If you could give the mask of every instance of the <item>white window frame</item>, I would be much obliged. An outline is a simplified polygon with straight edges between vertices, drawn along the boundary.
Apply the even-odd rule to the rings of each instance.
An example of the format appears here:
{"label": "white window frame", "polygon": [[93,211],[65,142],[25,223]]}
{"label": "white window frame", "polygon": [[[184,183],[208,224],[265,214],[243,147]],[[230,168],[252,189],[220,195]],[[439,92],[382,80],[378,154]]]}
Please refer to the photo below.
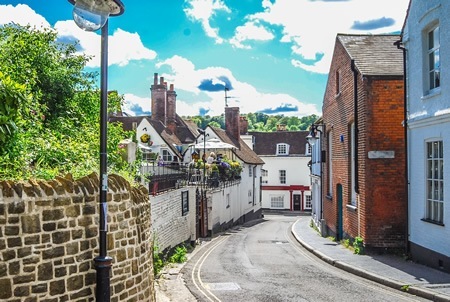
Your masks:
{"label": "white window frame", "polygon": [[284,143],[281,143],[277,144],[276,156],[277,155],[289,155],[289,144]]}
{"label": "white window frame", "polygon": [[286,184],[286,170],[279,170],[279,180],[281,184]]}
{"label": "white window frame", "polygon": [[312,209],[312,195],[305,195],[305,209]]}
{"label": "white window frame", "polygon": [[169,163],[173,161],[173,156],[169,150],[167,149],[161,149],[161,157],[165,163]]}
{"label": "white window frame", "polygon": [[280,209],[284,208],[284,195],[270,195],[270,207],[273,208],[280,208]]}
{"label": "white window frame", "polygon": [[268,170],[262,169],[261,170],[261,175],[262,181],[261,179],[262,184],[267,184],[268,182]]}
{"label": "white window frame", "polygon": [[428,92],[430,92],[440,87],[440,33],[439,24],[427,31],[426,40],[426,55],[425,60],[427,68],[427,77],[426,75]]}
{"label": "white window frame", "polygon": [[426,142],[426,154],[425,152],[426,160],[426,190],[425,213],[425,220],[443,225],[444,219],[444,149],[442,140],[434,140]]}

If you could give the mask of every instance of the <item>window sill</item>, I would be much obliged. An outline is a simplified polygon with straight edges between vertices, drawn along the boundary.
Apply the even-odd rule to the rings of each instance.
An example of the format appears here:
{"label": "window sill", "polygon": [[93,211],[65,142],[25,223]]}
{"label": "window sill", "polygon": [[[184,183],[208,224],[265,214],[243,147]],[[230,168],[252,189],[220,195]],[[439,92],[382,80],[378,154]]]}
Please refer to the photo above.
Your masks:
{"label": "window sill", "polygon": [[439,86],[438,88],[436,88],[430,91],[427,92],[429,93],[421,97],[421,100],[424,101],[431,99],[441,94],[441,90]]}
{"label": "window sill", "polygon": [[339,98],[341,96],[341,92],[340,92],[336,94],[335,95],[335,99]]}
{"label": "window sill", "polygon": [[434,224],[440,226],[445,226],[445,224],[443,223],[431,220],[430,219],[422,218],[421,220],[428,223]]}
{"label": "window sill", "polygon": [[327,200],[332,201],[332,199],[333,199],[331,195],[327,194],[325,197]]}
{"label": "window sill", "polygon": [[357,207],[353,205],[349,204],[346,205],[347,210],[354,212],[358,211],[357,210]]}

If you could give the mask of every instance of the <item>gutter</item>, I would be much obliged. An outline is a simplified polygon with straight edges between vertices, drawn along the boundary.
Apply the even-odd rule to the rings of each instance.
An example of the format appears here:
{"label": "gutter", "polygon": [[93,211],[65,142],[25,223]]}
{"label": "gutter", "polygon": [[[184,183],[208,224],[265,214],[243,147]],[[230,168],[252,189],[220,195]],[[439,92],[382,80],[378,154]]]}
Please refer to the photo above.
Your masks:
{"label": "gutter", "polygon": [[355,184],[354,188],[356,193],[359,194],[359,179],[358,158],[358,142],[359,138],[358,117],[358,86],[357,77],[358,73],[356,68],[354,59],[352,59],[351,62],[351,69],[353,73],[354,77],[354,112],[355,134],[355,140],[354,144],[355,148]]}
{"label": "gutter", "polygon": [[405,189],[406,193],[405,195],[407,208],[406,215],[407,222],[406,225],[406,235],[405,249],[407,253],[410,251],[409,240],[409,198],[409,181],[408,176],[409,172],[408,168],[408,134],[407,105],[407,82],[406,78],[407,72],[406,59],[406,55],[407,49],[401,46],[402,41],[401,39],[393,43],[397,48],[403,52],[403,71],[404,93],[404,138],[405,144],[404,148],[405,156],[405,185],[406,183]]}

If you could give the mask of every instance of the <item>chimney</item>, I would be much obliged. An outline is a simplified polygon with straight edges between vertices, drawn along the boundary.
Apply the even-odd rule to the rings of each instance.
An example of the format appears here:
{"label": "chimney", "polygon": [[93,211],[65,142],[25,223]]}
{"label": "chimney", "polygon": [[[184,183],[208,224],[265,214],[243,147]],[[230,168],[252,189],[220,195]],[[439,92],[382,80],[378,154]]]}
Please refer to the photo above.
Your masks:
{"label": "chimney", "polygon": [[227,134],[236,140],[237,143],[239,143],[240,133],[240,128],[239,124],[240,120],[239,107],[225,107],[225,129]]}
{"label": "chimney", "polygon": [[247,134],[248,132],[248,121],[246,117],[242,116],[240,116],[240,122],[239,120],[240,126],[239,124],[240,130],[240,134],[243,135]]}
{"label": "chimney", "polygon": [[170,84],[170,88],[167,92],[166,107],[166,121],[175,121],[176,119],[176,97],[177,95],[175,91],[174,90],[174,85],[172,84]]}
{"label": "chimney", "polygon": [[286,125],[284,124],[277,124],[276,128],[277,126],[277,131],[286,131]]}
{"label": "chimney", "polygon": [[158,76],[157,72],[154,75],[154,83],[151,87],[151,107],[152,119],[160,121],[164,123],[166,114],[165,115],[166,109],[165,110],[166,103],[166,92],[167,88],[164,84],[164,79],[162,76],[160,79],[160,83],[157,82]]}

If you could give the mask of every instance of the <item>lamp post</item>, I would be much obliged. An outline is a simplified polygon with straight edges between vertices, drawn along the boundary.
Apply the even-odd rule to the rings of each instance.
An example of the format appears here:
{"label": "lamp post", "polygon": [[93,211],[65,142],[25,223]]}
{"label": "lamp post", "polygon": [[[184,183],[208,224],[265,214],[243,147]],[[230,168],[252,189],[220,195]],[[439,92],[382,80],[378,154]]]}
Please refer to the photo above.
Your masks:
{"label": "lamp post", "polygon": [[110,271],[112,262],[112,258],[107,256],[107,197],[108,185],[107,162],[107,109],[108,105],[107,96],[107,79],[108,57],[108,20],[109,16],[117,16],[123,14],[124,10],[124,4],[119,0],[108,0],[104,1],[90,0],[67,0],[74,5],[73,12],[73,18],[76,24],[82,29],[88,31],[95,31],[101,28],[101,47],[100,102],[100,165],[99,186],[100,190],[99,199],[99,255],[94,258],[95,268],[97,272],[96,281],[96,301],[110,301]]}
{"label": "lamp post", "polygon": [[206,137],[210,135],[209,134],[205,132],[207,131],[202,129],[198,129],[199,135],[203,135],[203,154],[202,161],[204,157],[203,166],[203,176],[202,180],[201,201],[201,208],[202,212],[201,215],[202,219],[202,223],[201,230],[202,230],[201,234],[202,236],[206,236],[205,228],[204,223],[205,225],[206,214],[205,216],[206,200]]}

